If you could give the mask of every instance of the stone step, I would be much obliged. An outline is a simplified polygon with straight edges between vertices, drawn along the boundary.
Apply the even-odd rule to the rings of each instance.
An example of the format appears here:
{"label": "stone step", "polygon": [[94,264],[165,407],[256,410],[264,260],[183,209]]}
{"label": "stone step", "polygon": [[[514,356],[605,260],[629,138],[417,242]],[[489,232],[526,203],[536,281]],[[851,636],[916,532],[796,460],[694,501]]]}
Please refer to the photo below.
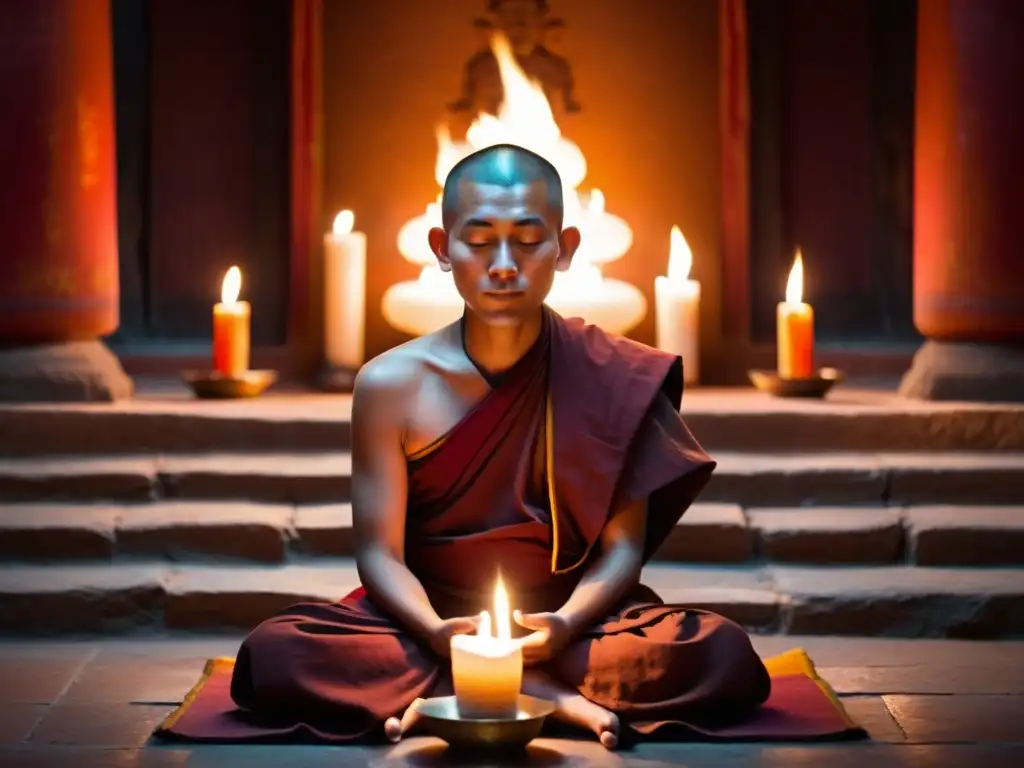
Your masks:
{"label": "stone step", "polygon": [[348,501],[351,471],[351,455],[345,452],[332,453],[250,454],[199,454],[144,457],[74,456],[0,460],[0,501],[67,500],[137,502],[171,498],[192,499],[231,499],[300,504],[310,504]]}
{"label": "stone step", "polygon": [[[168,500],[137,504],[14,503],[0,508],[0,561],[55,562],[90,560],[200,562],[207,561],[296,562],[353,555],[352,509],[348,503],[301,505],[231,501]],[[698,503],[691,508],[654,557],[665,562],[739,564],[754,561],[794,564],[887,565],[909,562],[921,565],[1024,565],[1024,507],[851,507],[743,508],[733,504]]]}
{"label": "stone step", "polygon": [[20,405],[0,404],[0,456],[17,457],[71,455],[113,455],[194,453],[210,450],[220,452],[285,452],[346,451],[350,445],[351,397],[319,394],[283,395],[244,400],[194,400],[178,387],[147,392],[145,381],[137,383],[138,394],[133,400],[109,404],[42,404]]}
{"label": "stone step", "polygon": [[[670,602],[720,612],[754,631],[791,633],[923,637],[996,638],[1024,633],[1024,571],[1017,569],[964,569],[909,567],[862,568],[675,566],[654,564],[645,569],[644,580]],[[0,630],[8,634],[117,633],[144,630],[244,630],[291,604],[306,600],[336,600],[358,585],[353,561],[341,558],[313,564],[223,566],[91,565],[40,566],[0,565]]]}
{"label": "stone step", "polygon": [[[0,405],[0,456],[18,457],[85,454],[161,454],[212,451],[227,453],[258,451],[279,453],[348,450],[350,439],[351,400],[350,396],[284,392],[242,401],[198,401],[191,398],[180,384],[139,380],[135,399],[117,404],[68,404]],[[716,452],[794,453],[872,451],[1024,451],[1024,404],[933,403],[903,400],[886,391],[841,387],[825,401],[771,399],[748,389],[692,389],[684,395],[683,412],[692,431],[708,450]]]}
{"label": "stone step", "polygon": [[[753,506],[974,504],[1024,504],[1024,453],[881,453],[877,454],[837,453],[782,455],[720,453],[713,454],[720,465],[700,500]],[[339,503],[349,501],[351,458],[347,452],[326,453],[250,454],[197,454],[142,457],[61,457],[0,459],[0,502],[57,500],[139,502],[160,499],[227,499],[299,504]]]}

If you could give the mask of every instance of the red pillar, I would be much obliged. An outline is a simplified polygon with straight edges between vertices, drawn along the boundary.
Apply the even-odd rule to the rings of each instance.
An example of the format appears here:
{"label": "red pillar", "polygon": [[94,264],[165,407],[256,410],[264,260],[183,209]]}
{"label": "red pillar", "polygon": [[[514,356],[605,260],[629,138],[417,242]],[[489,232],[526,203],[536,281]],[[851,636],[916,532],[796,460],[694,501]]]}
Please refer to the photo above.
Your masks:
{"label": "red pillar", "polygon": [[4,172],[0,192],[0,228],[4,258],[0,259],[0,378],[0,400],[109,399],[130,394],[131,384],[112,355],[97,339],[117,329],[119,304],[112,44],[109,0],[0,0],[0,28],[5,39],[0,51],[0,104],[4,105],[0,136]]}
{"label": "red pillar", "polygon": [[1024,2],[1018,0],[919,0],[918,11],[915,150],[914,311],[915,325],[928,339],[903,382],[904,394],[935,399],[1024,400],[1024,249],[1020,227],[1024,222],[1024,196],[1020,192],[1024,168]]}

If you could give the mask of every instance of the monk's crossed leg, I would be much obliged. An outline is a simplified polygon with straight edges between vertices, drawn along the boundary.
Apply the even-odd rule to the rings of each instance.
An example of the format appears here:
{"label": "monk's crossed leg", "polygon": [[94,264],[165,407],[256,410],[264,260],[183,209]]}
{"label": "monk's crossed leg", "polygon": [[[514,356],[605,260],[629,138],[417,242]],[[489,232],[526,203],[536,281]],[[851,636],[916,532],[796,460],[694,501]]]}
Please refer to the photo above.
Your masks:
{"label": "monk's crossed leg", "polygon": [[599,711],[579,705],[576,711],[590,719],[584,723],[601,736],[602,711],[617,716],[640,732],[650,733],[664,725],[698,723],[705,717],[741,717],[766,700],[770,692],[770,679],[746,632],[740,626],[715,614],[675,606],[651,605],[623,612],[622,618],[604,624],[589,635],[571,644],[546,668],[555,682],[577,693]]}
{"label": "monk's crossed leg", "polygon": [[345,729],[343,736],[357,738],[368,735],[389,717],[404,711],[415,699],[429,695],[439,676],[439,663],[431,652],[370,607],[344,602],[332,604],[302,604],[291,607],[286,613],[263,622],[247,636],[239,651],[231,686],[232,699],[242,708],[256,712],[277,712],[285,714],[314,713],[331,722],[331,730]]}

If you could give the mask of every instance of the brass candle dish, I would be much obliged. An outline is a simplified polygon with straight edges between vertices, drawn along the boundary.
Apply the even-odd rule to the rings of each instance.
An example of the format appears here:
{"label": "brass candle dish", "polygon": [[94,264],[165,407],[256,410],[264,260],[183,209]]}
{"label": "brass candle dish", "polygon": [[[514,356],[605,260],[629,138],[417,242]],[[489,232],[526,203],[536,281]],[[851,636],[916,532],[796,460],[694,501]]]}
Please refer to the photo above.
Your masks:
{"label": "brass candle dish", "polygon": [[227,399],[250,398],[260,395],[277,380],[278,373],[273,370],[249,370],[238,376],[227,376],[215,371],[182,371],[182,378],[189,386],[198,399]]}
{"label": "brass candle dish", "polygon": [[518,714],[516,718],[498,719],[475,719],[460,716],[455,696],[438,697],[425,700],[419,709],[419,713],[428,732],[446,742],[450,748],[461,750],[499,750],[522,749],[541,734],[546,717],[555,711],[555,704],[550,701],[520,694],[518,705]]}
{"label": "brass candle dish", "polygon": [[820,368],[812,377],[802,378],[781,378],[775,370],[748,370],[748,375],[753,385],[760,391],[775,397],[817,399],[823,398],[833,387],[844,380],[843,373],[833,368]]}

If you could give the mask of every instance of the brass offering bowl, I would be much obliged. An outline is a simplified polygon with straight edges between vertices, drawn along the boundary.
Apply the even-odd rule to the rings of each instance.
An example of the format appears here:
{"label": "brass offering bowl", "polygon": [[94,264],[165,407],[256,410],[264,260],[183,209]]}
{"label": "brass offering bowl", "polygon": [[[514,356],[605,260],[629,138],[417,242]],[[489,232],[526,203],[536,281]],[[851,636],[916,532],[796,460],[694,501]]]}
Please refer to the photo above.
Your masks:
{"label": "brass offering bowl", "polygon": [[844,380],[843,373],[833,368],[822,368],[813,377],[790,379],[780,377],[776,371],[762,370],[748,370],[748,376],[755,387],[760,391],[775,397],[786,398],[822,398],[836,385]]}
{"label": "brass offering bowl", "polygon": [[513,719],[480,719],[464,718],[459,715],[455,696],[438,697],[426,700],[418,710],[429,733],[445,741],[452,749],[497,750],[522,749],[540,735],[546,717],[555,710],[554,702],[520,694],[518,705],[518,716]]}
{"label": "brass offering bowl", "polygon": [[250,370],[237,377],[227,377],[215,371],[183,371],[182,377],[192,390],[196,397],[202,399],[228,399],[257,397],[277,380],[277,372],[272,370]]}

